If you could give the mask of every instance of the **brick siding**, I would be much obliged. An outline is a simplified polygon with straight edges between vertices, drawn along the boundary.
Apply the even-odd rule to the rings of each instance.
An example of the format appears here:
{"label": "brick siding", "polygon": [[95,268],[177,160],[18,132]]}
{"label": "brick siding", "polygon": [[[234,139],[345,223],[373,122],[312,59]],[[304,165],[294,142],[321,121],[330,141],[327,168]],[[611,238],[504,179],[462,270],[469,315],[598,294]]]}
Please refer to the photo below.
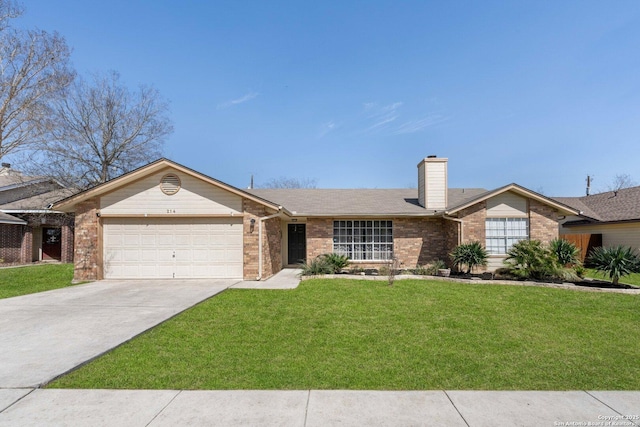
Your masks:
{"label": "brick siding", "polygon": [[470,243],[476,241],[480,242],[484,247],[486,242],[486,217],[487,213],[486,208],[486,202],[483,201],[461,211],[457,217],[464,221],[463,229],[463,233],[461,241],[463,243]]}
{"label": "brick siding", "polygon": [[43,226],[61,227],[61,262],[66,263],[73,262],[74,232],[74,220],[73,215],[65,214],[29,214],[27,215],[15,215],[28,222],[28,225],[22,225],[0,224],[0,259],[0,263],[27,264],[39,260],[33,256],[34,249],[34,233],[40,233]]}
{"label": "brick siding", "polygon": [[308,218],[306,228],[306,246],[307,254],[306,259],[309,261],[323,254],[330,253],[333,251],[333,219],[329,218]]}
{"label": "brick siding", "polygon": [[75,261],[74,272],[74,281],[91,281],[101,279],[102,256],[100,231],[100,220],[97,214],[99,207],[99,198],[92,198],[77,204],[75,218],[75,244],[74,257]]}
{"label": "brick siding", "polygon": [[[248,199],[243,199],[243,206],[244,213],[243,226],[243,276],[245,280],[254,280],[258,277],[259,263],[259,238],[260,218],[269,215],[264,206]],[[282,249],[281,238],[280,219],[276,217],[263,222],[263,258],[262,279],[265,279],[281,270],[282,266]],[[251,226],[251,219],[256,220]]]}
{"label": "brick siding", "polygon": [[558,219],[557,221],[558,212],[550,206],[544,205],[534,200],[530,200],[529,205],[530,240],[539,240],[544,243],[548,243],[552,240],[558,238],[559,234]]}
{"label": "brick siding", "polygon": [[21,263],[22,255],[21,249],[25,226],[24,225],[4,224],[0,224],[0,263]]}
{"label": "brick siding", "polygon": [[[445,224],[445,220],[438,218],[387,218],[393,222],[394,250],[394,255],[398,260],[401,268],[413,268],[417,265],[424,265],[440,259],[447,261],[448,257],[448,250],[451,230],[449,225]],[[333,251],[333,224],[334,218],[308,218],[306,227],[307,239],[307,259],[311,260],[319,256]],[[356,261],[352,264],[364,268],[378,268],[387,261]]]}

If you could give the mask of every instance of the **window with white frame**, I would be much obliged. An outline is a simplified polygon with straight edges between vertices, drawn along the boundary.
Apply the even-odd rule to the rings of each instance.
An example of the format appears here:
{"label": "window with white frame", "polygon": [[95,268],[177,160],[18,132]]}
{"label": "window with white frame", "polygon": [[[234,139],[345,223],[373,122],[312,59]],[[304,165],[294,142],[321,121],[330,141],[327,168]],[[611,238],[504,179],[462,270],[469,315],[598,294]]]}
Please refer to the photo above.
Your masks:
{"label": "window with white frame", "polygon": [[345,255],[352,260],[390,260],[393,256],[393,238],[392,221],[386,220],[335,220],[333,230],[333,252],[337,254]]}
{"label": "window with white frame", "polygon": [[489,254],[506,254],[509,249],[516,243],[521,240],[525,240],[529,238],[528,218],[486,218],[486,249]]}

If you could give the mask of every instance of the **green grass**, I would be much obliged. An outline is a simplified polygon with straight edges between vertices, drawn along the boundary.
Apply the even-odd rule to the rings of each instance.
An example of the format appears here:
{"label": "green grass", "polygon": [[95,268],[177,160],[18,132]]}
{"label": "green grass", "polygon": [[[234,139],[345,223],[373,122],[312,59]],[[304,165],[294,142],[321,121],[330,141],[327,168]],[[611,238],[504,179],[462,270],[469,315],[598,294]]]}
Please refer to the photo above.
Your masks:
{"label": "green grass", "polygon": [[571,291],[540,287],[508,286],[413,280],[403,280],[390,287],[384,282],[318,279],[302,282],[298,289],[289,291],[229,290],[193,308],[72,373],[49,385],[55,388],[220,389],[367,389],[390,390],[477,389],[571,390],[575,389],[640,390],[640,296],[636,295]]}
{"label": "green grass", "polygon": [[70,286],[73,276],[73,264],[52,264],[48,265],[40,265],[0,269],[0,299],[40,292]]}
{"label": "green grass", "polygon": [[[629,275],[621,277],[619,281],[622,284],[627,284],[631,285],[640,286],[640,273],[634,273]],[[586,276],[587,277],[601,280],[605,280],[611,282],[611,281],[607,274],[598,272],[594,269],[587,269]]]}

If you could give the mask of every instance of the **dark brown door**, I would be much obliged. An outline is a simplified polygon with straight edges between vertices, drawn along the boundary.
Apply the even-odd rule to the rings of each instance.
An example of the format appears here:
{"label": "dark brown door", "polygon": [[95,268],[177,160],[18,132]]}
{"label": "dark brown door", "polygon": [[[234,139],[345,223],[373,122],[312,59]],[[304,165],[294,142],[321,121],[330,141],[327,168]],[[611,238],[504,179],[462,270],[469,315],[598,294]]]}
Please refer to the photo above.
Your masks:
{"label": "dark brown door", "polygon": [[43,228],[42,231],[43,235],[42,238],[42,256],[43,260],[61,260],[61,228]]}
{"label": "dark brown door", "polygon": [[298,264],[306,261],[306,229],[305,224],[288,224],[288,264]]}

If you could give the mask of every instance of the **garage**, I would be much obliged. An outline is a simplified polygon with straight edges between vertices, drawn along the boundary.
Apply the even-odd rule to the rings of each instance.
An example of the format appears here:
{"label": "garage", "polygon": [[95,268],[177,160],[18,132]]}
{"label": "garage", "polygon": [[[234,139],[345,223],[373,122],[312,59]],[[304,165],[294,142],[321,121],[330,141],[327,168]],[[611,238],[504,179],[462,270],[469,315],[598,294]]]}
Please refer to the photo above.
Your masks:
{"label": "garage", "polygon": [[103,218],[103,259],[104,277],[112,279],[151,278],[234,278],[241,279],[243,275],[243,249],[242,218]]}
{"label": "garage", "polygon": [[55,204],[53,209],[74,214],[75,227],[74,234],[74,282],[106,279],[226,279],[255,280],[272,274],[282,267],[282,253],[281,206],[166,159],[160,159],[119,177],[85,190]]}

